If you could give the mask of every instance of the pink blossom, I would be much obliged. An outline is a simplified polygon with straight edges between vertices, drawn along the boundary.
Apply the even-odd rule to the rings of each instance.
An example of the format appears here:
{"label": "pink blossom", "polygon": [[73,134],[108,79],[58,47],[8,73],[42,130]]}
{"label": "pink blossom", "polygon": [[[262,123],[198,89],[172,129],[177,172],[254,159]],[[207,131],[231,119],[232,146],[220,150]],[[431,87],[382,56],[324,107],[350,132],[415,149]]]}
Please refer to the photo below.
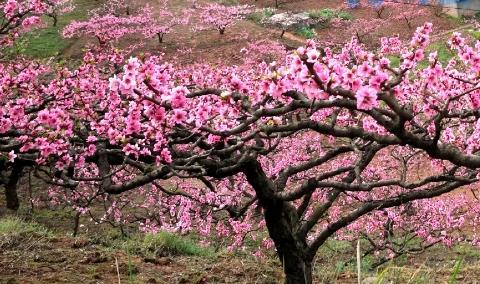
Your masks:
{"label": "pink blossom", "polygon": [[356,93],[357,104],[357,108],[363,110],[370,110],[377,106],[378,105],[377,96],[377,91],[374,89],[370,87],[360,87],[358,91]]}

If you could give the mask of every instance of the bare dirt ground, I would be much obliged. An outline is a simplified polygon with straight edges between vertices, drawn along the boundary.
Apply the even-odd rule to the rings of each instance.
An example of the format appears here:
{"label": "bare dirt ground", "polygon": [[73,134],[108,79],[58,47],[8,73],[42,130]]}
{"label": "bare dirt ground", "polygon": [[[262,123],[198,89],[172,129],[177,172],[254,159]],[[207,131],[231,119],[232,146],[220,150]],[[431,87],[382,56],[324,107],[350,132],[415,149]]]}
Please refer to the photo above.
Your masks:
{"label": "bare dirt ground", "polygon": [[127,254],[123,251],[109,251],[82,238],[56,237],[48,239],[25,239],[23,243],[15,247],[4,248],[0,255],[0,283],[18,284],[39,283],[117,283],[181,283],[185,284],[214,283],[279,283],[282,278],[280,270],[271,264],[265,263],[256,263],[251,260],[226,255],[213,258],[176,256],[172,257],[146,258]]}

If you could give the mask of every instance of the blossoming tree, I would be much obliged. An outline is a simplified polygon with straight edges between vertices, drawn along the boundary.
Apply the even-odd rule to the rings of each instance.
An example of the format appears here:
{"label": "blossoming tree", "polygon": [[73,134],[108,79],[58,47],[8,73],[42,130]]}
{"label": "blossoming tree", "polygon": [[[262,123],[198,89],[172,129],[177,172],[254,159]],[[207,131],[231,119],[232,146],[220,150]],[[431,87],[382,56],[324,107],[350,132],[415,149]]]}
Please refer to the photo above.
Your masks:
{"label": "blossoming tree", "polygon": [[9,46],[19,37],[21,33],[28,31],[31,28],[40,24],[40,16],[44,14],[51,5],[46,1],[39,0],[35,1],[19,0],[2,0],[0,3],[0,14],[2,17],[2,21],[0,24],[0,47]]}
{"label": "blossoming tree", "polygon": [[46,10],[46,15],[51,18],[52,18],[54,27],[57,26],[58,21],[58,17],[63,14],[69,13],[73,11],[75,7],[75,3],[71,0],[50,0],[45,2],[48,4],[47,12]]}
{"label": "blossoming tree", "polygon": [[[103,47],[86,53],[82,64],[75,70],[54,66],[45,66],[26,60],[1,64],[0,81],[0,169],[9,207],[18,207],[14,188],[26,168],[51,186],[50,197],[60,202],[71,202],[79,213],[88,213],[88,206],[98,199],[109,203],[104,218],[123,223],[122,206],[137,205],[147,211],[147,216],[139,220],[143,231],[169,230],[183,232],[195,231],[205,236],[216,234],[239,246],[246,236],[257,237],[255,231],[266,228],[271,240],[263,240],[266,246],[273,245],[284,267],[287,283],[312,283],[312,263],[319,248],[331,237],[353,240],[362,236],[370,241],[373,251],[388,259],[441,242],[448,245],[457,242],[480,243],[476,230],[480,208],[469,192],[478,182],[480,164],[479,149],[479,92],[480,44],[471,47],[458,33],[451,38],[450,44],[461,60],[442,65],[435,53],[425,54],[432,27],[427,24],[417,29],[412,40],[406,44],[396,41],[394,49],[385,47],[379,52],[368,51],[354,39],[337,52],[325,47],[317,47],[312,40],[279,62],[246,64],[233,67],[201,65],[179,67],[147,54],[125,60],[123,53]],[[392,239],[398,233],[422,240],[420,247],[396,246]],[[387,56],[394,52],[402,59],[399,68],[391,67]],[[427,68],[418,66],[421,61],[428,61]],[[466,225],[470,225],[470,232],[460,231]],[[67,194],[57,194],[66,188]]]}
{"label": "blossoming tree", "polygon": [[228,6],[216,3],[209,4],[201,5],[196,5],[197,12],[201,23],[194,27],[197,31],[212,29],[216,30],[222,35],[225,33],[226,29],[234,24],[239,20],[244,18],[247,15],[252,12],[252,7],[247,5],[242,5]]}

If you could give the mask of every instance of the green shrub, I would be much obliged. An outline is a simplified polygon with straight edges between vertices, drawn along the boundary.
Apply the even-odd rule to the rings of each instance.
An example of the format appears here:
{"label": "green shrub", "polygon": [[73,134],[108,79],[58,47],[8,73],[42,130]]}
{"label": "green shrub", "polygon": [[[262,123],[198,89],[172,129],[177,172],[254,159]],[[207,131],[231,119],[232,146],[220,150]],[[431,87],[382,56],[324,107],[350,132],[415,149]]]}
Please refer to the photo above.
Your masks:
{"label": "green shrub", "polygon": [[264,14],[261,12],[254,12],[249,14],[248,14],[246,18],[251,21],[256,22],[254,23],[260,24],[262,21],[264,17]]}
{"label": "green shrub", "polygon": [[309,27],[300,27],[294,32],[298,35],[305,38],[310,39],[314,38],[316,35],[316,33],[314,29]]}
{"label": "green shrub", "polygon": [[268,18],[272,17],[275,13],[275,11],[273,9],[267,8],[263,10],[264,17]]}
{"label": "green shrub", "polygon": [[247,19],[252,21],[258,24],[262,23],[262,22],[265,18],[269,18],[276,14],[274,10],[270,8],[266,8],[261,11],[257,11],[249,14],[247,17]]}
{"label": "green shrub", "polygon": [[335,18],[337,13],[336,12],[334,9],[328,8],[324,8],[326,9],[312,10],[309,12],[309,16],[314,19],[323,18],[327,19],[331,19]]}
{"label": "green shrub", "polygon": [[314,19],[318,19],[322,18],[327,20],[331,20],[337,18],[339,18],[343,20],[349,20],[353,19],[353,15],[351,13],[344,11],[340,11],[333,9],[329,8],[325,8],[325,9],[312,10],[308,13],[311,18]]}
{"label": "green shrub", "polygon": [[339,11],[337,14],[337,18],[339,18],[343,20],[351,20],[353,19],[353,15],[351,13],[344,11]]}

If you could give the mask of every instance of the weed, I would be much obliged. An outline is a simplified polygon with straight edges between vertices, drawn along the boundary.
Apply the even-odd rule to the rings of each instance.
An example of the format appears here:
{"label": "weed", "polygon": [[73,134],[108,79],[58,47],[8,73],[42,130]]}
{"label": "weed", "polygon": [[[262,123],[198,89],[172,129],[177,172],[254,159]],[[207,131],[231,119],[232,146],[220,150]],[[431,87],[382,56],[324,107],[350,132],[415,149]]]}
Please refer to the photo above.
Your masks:
{"label": "weed", "polygon": [[109,240],[104,240],[100,243],[111,249],[119,249],[126,250],[130,253],[146,257],[159,257],[175,255],[185,255],[209,257],[214,256],[214,250],[209,247],[203,247],[199,245],[190,237],[181,236],[177,234],[166,232],[161,232],[154,234],[138,234],[126,239],[118,236],[114,236]]}
{"label": "weed", "polygon": [[451,275],[449,280],[448,284],[455,284],[457,281],[457,277],[461,269],[463,261],[463,258],[462,258],[455,260],[455,264]]}
{"label": "weed", "polygon": [[128,243],[127,242],[126,253],[127,251],[128,263],[128,276],[129,282],[130,284],[134,284],[135,282],[135,270],[132,261],[131,257],[130,250]]}

